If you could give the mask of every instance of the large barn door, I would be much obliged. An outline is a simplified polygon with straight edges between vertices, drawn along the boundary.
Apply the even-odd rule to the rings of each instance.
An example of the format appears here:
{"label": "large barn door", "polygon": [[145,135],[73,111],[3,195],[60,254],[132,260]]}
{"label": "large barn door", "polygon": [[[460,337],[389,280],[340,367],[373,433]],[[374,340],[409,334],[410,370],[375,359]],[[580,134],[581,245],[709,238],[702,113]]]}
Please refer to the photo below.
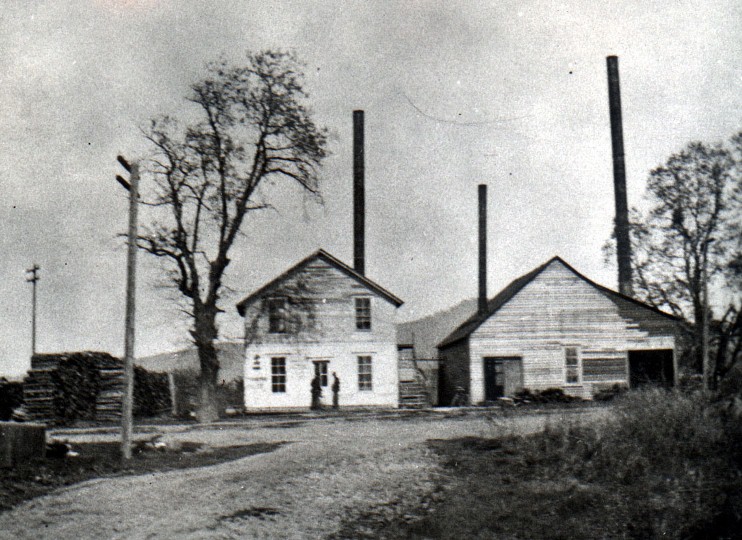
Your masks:
{"label": "large barn door", "polygon": [[629,362],[630,384],[631,388],[635,388],[647,385],[663,386],[668,388],[674,386],[674,374],[673,349],[665,349],[663,350],[637,350],[629,351]]}
{"label": "large barn door", "polygon": [[485,357],[484,364],[485,401],[493,401],[500,397],[511,396],[522,388],[522,363],[521,358],[505,357]]}

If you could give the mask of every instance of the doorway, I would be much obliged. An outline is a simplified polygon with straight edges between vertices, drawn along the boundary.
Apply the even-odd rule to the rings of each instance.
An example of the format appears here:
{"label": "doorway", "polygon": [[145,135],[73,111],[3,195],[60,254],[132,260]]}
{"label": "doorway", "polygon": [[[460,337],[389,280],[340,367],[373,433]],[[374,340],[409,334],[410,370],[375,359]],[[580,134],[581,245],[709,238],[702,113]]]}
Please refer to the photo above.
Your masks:
{"label": "doorway", "polygon": [[662,349],[660,350],[637,350],[629,351],[629,370],[630,388],[636,388],[650,385],[668,388],[674,387],[674,374],[673,349]]}
{"label": "doorway", "polygon": [[511,396],[523,387],[522,358],[518,357],[484,357],[484,366],[485,401],[494,401],[500,397]]}
{"label": "doorway", "polygon": [[313,360],[314,368],[314,375],[319,378],[321,388],[326,388],[328,385],[328,369],[329,361],[325,360]]}

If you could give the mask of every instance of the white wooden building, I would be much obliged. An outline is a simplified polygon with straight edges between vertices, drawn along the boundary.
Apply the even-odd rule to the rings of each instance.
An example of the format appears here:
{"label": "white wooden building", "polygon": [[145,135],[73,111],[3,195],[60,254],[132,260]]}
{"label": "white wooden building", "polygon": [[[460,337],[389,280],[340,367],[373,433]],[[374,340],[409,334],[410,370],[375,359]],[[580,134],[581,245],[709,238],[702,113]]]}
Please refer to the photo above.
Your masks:
{"label": "white wooden building", "polygon": [[515,280],[493,298],[486,302],[486,309],[480,310],[456,329],[438,345],[442,366],[442,398],[444,403],[462,389],[472,404],[491,401],[499,397],[512,395],[520,389],[540,390],[559,387],[569,394],[589,398],[601,389],[616,384],[636,386],[648,381],[671,386],[677,381],[677,318],[597,284],[578,272],[558,256],[543,265]]}
{"label": "white wooden building", "polygon": [[397,407],[399,402],[398,363],[395,316],[401,300],[366,277],[323,250],[319,250],[239,302],[237,308],[245,323],[245,406],[247,411],[302,409],[311,406],[311,382],[315,375],[319,376],[323,391],[322,404],[329,405],[332,401],[332,374],[336,373],[340,381],[339,407]]}

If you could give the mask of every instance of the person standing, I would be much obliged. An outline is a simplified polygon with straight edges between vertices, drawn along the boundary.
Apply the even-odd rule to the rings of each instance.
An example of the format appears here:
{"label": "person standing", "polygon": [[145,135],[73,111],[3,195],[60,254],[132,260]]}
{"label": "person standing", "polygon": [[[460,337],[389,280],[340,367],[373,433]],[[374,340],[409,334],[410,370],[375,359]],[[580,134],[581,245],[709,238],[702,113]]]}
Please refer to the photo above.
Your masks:
{"label": "person standing", "polygon": [[317,410],[321,408],[321,401],[322,391],[320,378],[318,374],[315,375],[311,382],[311,410]]}
{"label": "person standing", "polygon": [[339,407],[339,401],[340,381],[336,373],[333,371],[333,381],[332,385],[333,399],[333,408],[336,409]]}

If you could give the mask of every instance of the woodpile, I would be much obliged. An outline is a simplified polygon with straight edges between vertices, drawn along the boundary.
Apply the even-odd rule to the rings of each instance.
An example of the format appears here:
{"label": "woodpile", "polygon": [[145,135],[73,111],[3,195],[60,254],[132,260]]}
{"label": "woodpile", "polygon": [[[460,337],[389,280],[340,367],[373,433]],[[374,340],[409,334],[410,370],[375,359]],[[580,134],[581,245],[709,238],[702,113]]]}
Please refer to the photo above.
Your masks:
{"label": "woodpile", "polygon": [[123,362],[115,358],[111,357],[106,359],[101,358],[98,362],[99,386],[95,404],[97,420],[104,421],[117,422],[121,420],[124,389],[124,369]]}
{"label": "woodpile", "polygon": [[32,368],[25,379],[23,387],[23,397],[24,407],[28,418],[34,421],[50,424],[54,422],[56,416],[54,403],[55,393],[55,387],[52,375],[54,370],[50,368],[44,368],[34,369]]}
{"label": "woodpile", "polygon": [[[26,412],[31,420],[51,424],[68,424],[78,420],[119,421],[121,417],[124,388],[124,370],[122,361],[106,353],[96,352],[81,352],[60,354],[40,354],[32,356],[32,365],[24,384],[24,400]],[[156,415],[168,410],[171,404],[166,374],[150,373],[138,366],[135,370],[134,391],[134,414],[144,416]]]}

